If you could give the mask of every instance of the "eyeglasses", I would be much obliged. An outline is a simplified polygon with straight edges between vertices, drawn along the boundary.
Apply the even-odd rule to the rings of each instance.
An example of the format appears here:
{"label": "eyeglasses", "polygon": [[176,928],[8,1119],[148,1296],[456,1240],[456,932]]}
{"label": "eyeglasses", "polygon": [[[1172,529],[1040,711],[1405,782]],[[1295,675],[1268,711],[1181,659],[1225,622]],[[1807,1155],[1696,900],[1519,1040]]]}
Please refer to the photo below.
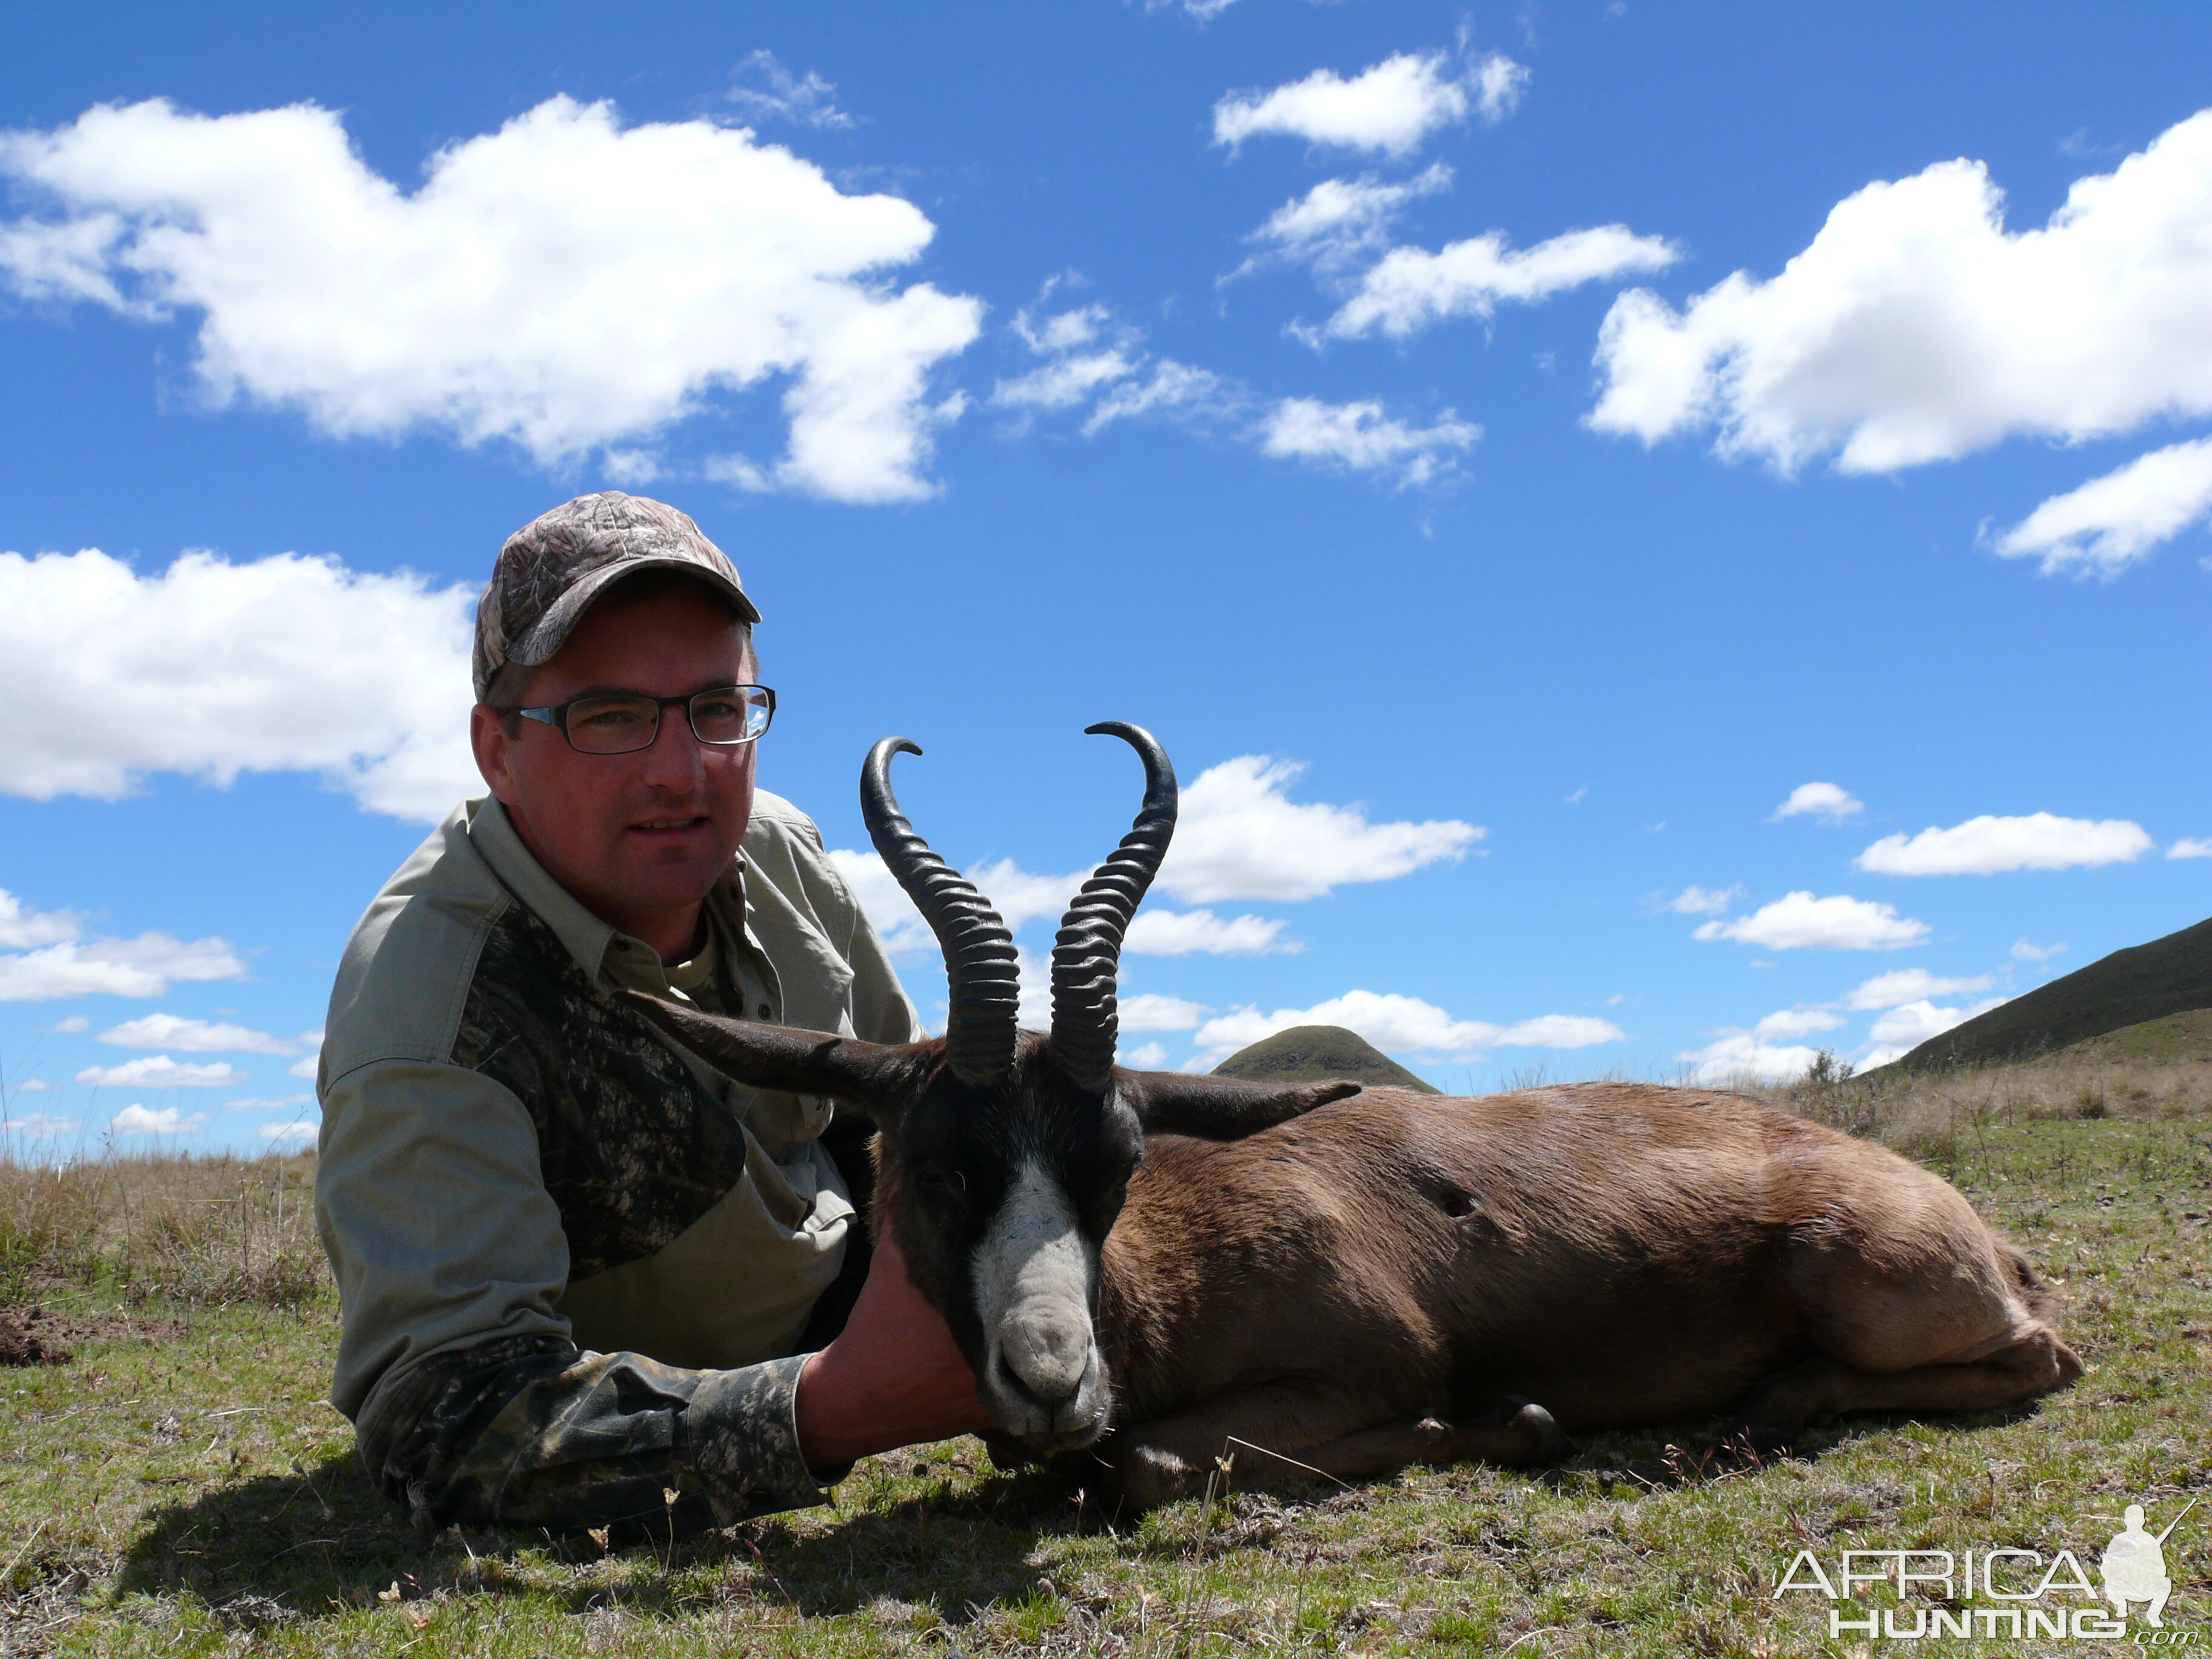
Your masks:
{"label": "eyeglasses", "polygon": [[752,742],[768,731],[776,708],[776,692],[766,686],[739,684],[709,689],[685,696],[656,698],[641,694],[603,694],[581,696],[560,705],[519,708],[518,714],[558,728],[575,750],[611,756],[646,749],[656,741],[664,708],[684,707],[692,734],[702,745],[731,746]]}

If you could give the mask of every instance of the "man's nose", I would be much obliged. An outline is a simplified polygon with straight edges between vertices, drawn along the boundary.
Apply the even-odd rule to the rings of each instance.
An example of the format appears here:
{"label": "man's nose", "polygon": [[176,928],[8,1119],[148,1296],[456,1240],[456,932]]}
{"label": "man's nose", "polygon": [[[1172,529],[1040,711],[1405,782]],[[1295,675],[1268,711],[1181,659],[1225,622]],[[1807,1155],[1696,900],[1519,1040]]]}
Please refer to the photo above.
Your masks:
{"label": "man's nose", "polygon": [[664,708],[653,742],[644,753],[642,771],[645,781],[657,787],[685,793],[696,787],[703,777],[704,765],[702,747],[690,728],[687,714],[680,706]]}

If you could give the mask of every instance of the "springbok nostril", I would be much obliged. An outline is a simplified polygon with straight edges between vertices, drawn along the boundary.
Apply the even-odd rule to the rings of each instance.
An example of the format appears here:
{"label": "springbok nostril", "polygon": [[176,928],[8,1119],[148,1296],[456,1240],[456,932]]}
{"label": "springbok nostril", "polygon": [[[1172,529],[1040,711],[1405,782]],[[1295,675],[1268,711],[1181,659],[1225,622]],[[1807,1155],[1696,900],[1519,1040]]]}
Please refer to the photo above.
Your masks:
{"label": "springbok nostril", "polygon": [[1042,1405],[1055,1406],[1073,1397],[1079,1389],[1089,1367],[1090,1343],[1088,1332],[1056,1322],[1033,1327],[1018,1327],[1006,1333],[998,1354],[1007,1380],[1018,1383],[1021,1393]]}

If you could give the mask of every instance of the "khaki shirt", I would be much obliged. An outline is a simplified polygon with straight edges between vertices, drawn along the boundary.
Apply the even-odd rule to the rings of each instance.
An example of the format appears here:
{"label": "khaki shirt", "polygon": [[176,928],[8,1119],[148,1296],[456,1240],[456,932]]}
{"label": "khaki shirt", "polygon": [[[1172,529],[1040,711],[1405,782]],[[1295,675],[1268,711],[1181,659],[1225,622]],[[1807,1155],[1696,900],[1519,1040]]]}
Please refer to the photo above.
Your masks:
{"label": "khaki shirt", "polygon": [[[833,1115],[830,1101],[750,1090],[726,1078],[605,994],[618,984],[741,1016],[896,1044],[923,1035],[873,933],[805,815],[761,792],[736,866],[708,901],[709,946],[672,977],[654,951],[596,918],[542,869],[495,799],[465,803],[431,835],[373,902],[348,945],[332,995],[318,1085],[324,1111],[317,1188],[319,1225],[340,1289],[343,1321],[332,1400],[357,1425],[375,1470],[427,1525],[458,1519],[568,1519],[584,1488],[581,1525],[604,1519],[662,1477],[630,1466],[659,1439],[666,1462],[714,1473],[697,1484],[719,1520],[819,1495],[798,1455],[790,1413],[807,1313],[836,1274],[854,1218],[842,1177],[817,1139]],[[643,1422],[618,1406],[642,1386],[665,1400],[666,1423]],[[591,1448],[612,1444],[627,1472],[611,1492]],[[548,1477],[553,1464],[572,1468],[576,1490]]]}

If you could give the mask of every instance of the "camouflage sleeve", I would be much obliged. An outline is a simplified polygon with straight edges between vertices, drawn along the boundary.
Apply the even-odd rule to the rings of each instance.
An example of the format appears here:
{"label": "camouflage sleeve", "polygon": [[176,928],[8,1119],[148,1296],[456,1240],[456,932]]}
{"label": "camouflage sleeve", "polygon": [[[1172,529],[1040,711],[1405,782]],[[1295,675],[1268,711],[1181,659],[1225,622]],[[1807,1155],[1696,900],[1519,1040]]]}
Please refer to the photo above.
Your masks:
{"label": "camouflage sleeve", "polygon": [[823,1502],[827,1493],[799,1451],[793,1404],[804,1354],[729,1370],[690,1370],[634,1354],[585,1352],[562,1338],[536,1335],[502,1339],[428,1359],[396,1381],[360,1433],[361,1453],[373,1476],[426,1536],[453,1524],[541,1527],[564,1532],[601,1527],[663,1536],[728,1525],[753,1515]]}

